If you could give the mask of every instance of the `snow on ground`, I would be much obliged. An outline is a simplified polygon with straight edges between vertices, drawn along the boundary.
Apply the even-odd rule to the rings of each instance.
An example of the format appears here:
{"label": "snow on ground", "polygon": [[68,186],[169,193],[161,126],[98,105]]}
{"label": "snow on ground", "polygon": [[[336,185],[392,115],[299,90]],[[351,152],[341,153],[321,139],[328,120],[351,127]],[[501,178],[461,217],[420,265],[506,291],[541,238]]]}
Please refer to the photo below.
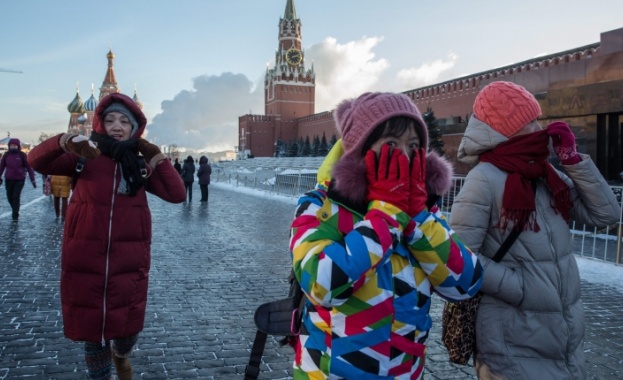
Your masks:
{"label": "snow on ground", "polygon": [[580,257],[576,255],[576,260],[578,264],[581,278],[591,283],[597,283],[614,287],[623,291],[623,265],[616,265],[610,262],[606,262],[594,259]]}
{"label": "snow on ground", "polygon": [[[580,275],[582,279],[591,283],[596,283],[614,287],[623,291],[623,265],[616,265],[613,263],[582,257],[576,255],[576,259],[580,271]],[[287,202],[295,206],[299,197],[294,197],[269,193],[264,191],[243,187],[238,187],[228,184],[227,183],[211,183],[212,186],[257,196]]]}

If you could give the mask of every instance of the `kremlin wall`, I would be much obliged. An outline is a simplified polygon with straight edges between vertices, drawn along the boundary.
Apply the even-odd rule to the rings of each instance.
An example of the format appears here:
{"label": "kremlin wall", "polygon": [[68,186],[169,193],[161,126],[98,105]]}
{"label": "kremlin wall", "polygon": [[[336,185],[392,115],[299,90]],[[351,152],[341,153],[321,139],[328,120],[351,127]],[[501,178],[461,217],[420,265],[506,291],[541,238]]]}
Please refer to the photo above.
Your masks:
{"label": "kremlin wall", "polygon": [[[510,81],[523,86],[537,97],[543,112],[540,122],[544,126],[554,120],[561,120],[570,124],[576,137],[579,151],[590,155],[607,180],[619,180],[623,167],[620,157],[623,151],[623,29],[602,32],[599,42],[501,67],[404,92],[423,111],[430,107],[435,114],[442,132],[446,156],[454,163],[456,174],[463,175],[471,169],[464,164],[456,162],[456,152],[471,113],[475,98],[481,88],[494,81]],[[257,157],[274,157],[277,141],[290,142],[325,136],[328,141],[336,133],[333,112],[301,114],[301,107],[313,111],[315,78],[314,68],[306,69],[303,50],[296,53],[302,58],[293,62],[287,58],[291,52],[301,48],[301,20],[297,18],[293,0],[287,0],[285,13],[279,22],[279,36],[274,69],[267,70],[265,82],[266,115],[244,115],[239,117],[239,159],[250,155]],[[268,103],[281,105],[278,109]]]}

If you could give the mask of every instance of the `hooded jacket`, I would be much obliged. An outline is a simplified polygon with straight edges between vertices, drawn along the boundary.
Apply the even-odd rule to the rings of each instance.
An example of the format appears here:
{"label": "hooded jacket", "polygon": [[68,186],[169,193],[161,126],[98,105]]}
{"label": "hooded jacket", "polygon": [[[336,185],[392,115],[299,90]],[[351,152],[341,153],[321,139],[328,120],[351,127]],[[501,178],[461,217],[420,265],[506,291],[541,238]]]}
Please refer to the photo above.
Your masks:
{"label": "hooded jacket", "polygon": [[181,176],[183,181],[187,183],[191,183],[194,182],[194,174],[196,170],[194,163],[194,161],[190,155],[184,162],[182,166]]}
{"label": "hooded jacket", "polygon": [[210,179],[212,171],[211,165],[208,162],[208,161],[207,157],[201,157],[199,163],[199,168],[197,172],[197,175],[199,182],[200,185],[209,185],[210,183]]}
{"label": "hooded jacket", "polygon": [[[148,167],[148,177],[135,196],[119,195],[118,188],[121,178],[120,163],[103,154],[94,159],[87,161],[74,189],[67,211],[62,248],[61,277],[61,300],[65,335],[72,340],[96,342],[125,337],[140,332],[143,328],[147,297],[152,231],[151,215],[147,201],[146,192],[150,192],[167,201],[175,203],[183,202],[185,198],[185,189],[179,176],[168,160],[163,160],[154,168]],[[47,140],[33,149],[29,155],[30,164],[43,174],[74,177],[79,157],[71,153],[67,153],[59,146],[62,134]],[[132,99],[117,92],[102,99],[95,112],[93,131],[106,135],[101,114],[112,102],[122,102],[134,115],[139,125],[138,130],[130,137],[139,138],[145,129],[146,119]]]}
{"label": "hooded jacket", "polygon": [[9,141],[9,145],[17,145],[18,147],[17,151],[13,151],[9,150],[4,153],[0,160],[0,178],[4,175],[6,180],[24,181],[26,177],[26,173],[28,173],[31,182],[35,183],[35,177],[33,169],[27,161],[27,155],[21,151],[21,143],[19,139],[15,138],[11,138]]}
{"label": "hooded jacket", "polygon": [[[452,207],[450,219],[451,226],[468,246],[479,255],[485,269],[482,287],[483,296],[477,314],[477,352],[475,356],[475,368],[479,379],[582,379],[586,377],[583,347],[584,329],[584,314],[580,293],[579,271],[572,250],[572,241],[568,223],[551,207],[551,195],[543,179],[537,181],[535,198],[537,222],[541,231],[523,231],[499,264],[491,260],[510,232],[495,227],[499,220],[507,173],[489,163],[479,162],[479,156],[508,139],[481,121],[472,116],[459,147],[458,159],[469,164],[479,163],[467,174],[465,182]],[[615,223],[619,220],[620,208],[613,193],[589,157],[582,154],[582,161],[577,164],[563,167],[564,173],[556,171],[570,188],[573,202],[572,217],[577,222],[602,227]]]}
{"label": "hooded jacket", "polygon": [[[303,312],[301,332],[295,347],[294,379],[324,378],[373,379],[419,379],[423,374],[426,344],[432,323],[429,312],[433,291],[448,300],[463,300],[475,294],[481,285],[481,269],[476,257],[457,238],[436,206],[419,214],[412,219],[398,208],[383,202],[373,201],[364,216],[337,199],[331,179],[332,167],[341,156],[339,139],[319,170],[317,187],[299,199],[291,231],[290,248],[293,255],[294,273],[307,297]],[[436,168],[445,172],[445,178],[427,190],[442,195],[450,182],[450,169],[437,155],[426,161],[432,178]],[[351,172],[360,172],[360,168],[351,167]],[[379,212],[386,216],[379,219]]]}

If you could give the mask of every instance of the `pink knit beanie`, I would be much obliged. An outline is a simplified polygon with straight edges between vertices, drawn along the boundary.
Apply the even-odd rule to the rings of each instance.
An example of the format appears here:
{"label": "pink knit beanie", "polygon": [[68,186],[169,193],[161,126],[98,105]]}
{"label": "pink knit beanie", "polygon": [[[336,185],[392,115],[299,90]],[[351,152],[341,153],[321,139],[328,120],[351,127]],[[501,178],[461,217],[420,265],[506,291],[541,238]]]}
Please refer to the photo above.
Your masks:
{"label": "pink knit beanie", "polygon": [[527,124],[537,119],[541,114],[541,108],[535,97],[522,86],[510,82],[500,81],[491,83],[483,88],[476,97],[473,109],[474,116],[487,124],[496,131],[507,137],[512,135]]}
{"label": "pink knit beanie", "polygon": [[343,159],[361,159],[365,152],[361,151],[367,139],[377,126],[393,117],[402,116],[413,118],[416,122],[416,129],[421,140],[421,147],[428,147],[428,137],[424,122],[419,111],[411,99],[402,94],[374,92],[376,93],[365,93],[355,99],[344,100],[337,107],[335,113],[336,125],[341,136],[344,150]]}

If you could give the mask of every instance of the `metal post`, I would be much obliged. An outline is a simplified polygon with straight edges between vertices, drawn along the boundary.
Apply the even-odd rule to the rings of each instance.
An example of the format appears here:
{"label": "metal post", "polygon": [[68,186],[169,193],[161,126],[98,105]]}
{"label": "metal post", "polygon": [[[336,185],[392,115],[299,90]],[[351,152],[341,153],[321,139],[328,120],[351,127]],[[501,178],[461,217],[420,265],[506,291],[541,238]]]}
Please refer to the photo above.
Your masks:
{"label": "metal post", "polygon": [[620,221],[618,224],[617,239],[617,248],[615,262],[616,265],[621,264],[621,248],[622,246],[621,241],[623,233],[623,225]]}

